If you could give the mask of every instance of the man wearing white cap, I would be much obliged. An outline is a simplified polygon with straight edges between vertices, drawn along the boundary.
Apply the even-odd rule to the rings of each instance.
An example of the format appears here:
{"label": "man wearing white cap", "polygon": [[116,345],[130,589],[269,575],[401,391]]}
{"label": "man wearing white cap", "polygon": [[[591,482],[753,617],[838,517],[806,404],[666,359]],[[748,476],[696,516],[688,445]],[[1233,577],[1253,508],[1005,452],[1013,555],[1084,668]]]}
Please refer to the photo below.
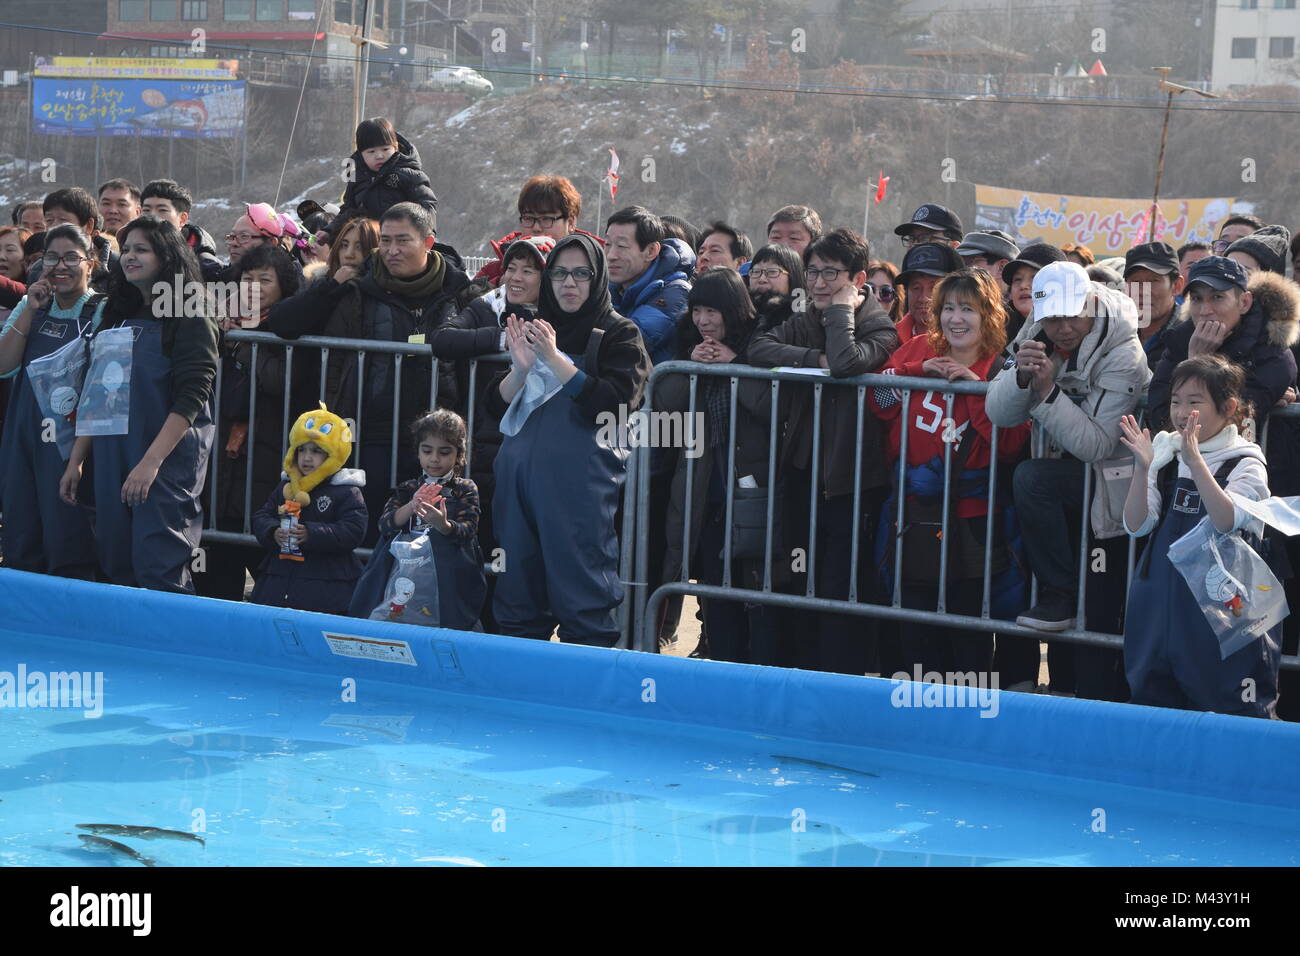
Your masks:
{"label": "man wearing white cap", "polygon": [[[1039,579],[1039,603],[1017,619],[1018,624],[1050,632],[1075,627],[1078,601],[1078,532],[1084,500],[1084,462],[1093,465],[1090,555],[1098,545],[1107,553],[1103,561],[1090,561],[1086,616],[1093,629],[1123,633],[1116,609],[1122,605],[1125,570],[1122,510],[1128,483],[1123,461],[1106,461],[1121,455],[1119,419],[1134,411],[1151,376],[1139,338],[1137,308],[1128,296],[1090,281],[1082,265],[1065,261],[1046,264],[1033,279],[1031,318],[1008,349],[1014,355],[991,384],[986,401],[987,416],[998,427],[1011,427],[1030,420],[1045,436],[1045,457],[1021,463],[1013,478],[1015,501],[1032,570]],[[1107,697],[1120,695],[1118,652],[1077,644],[1075,653],[1054,653],[1053,687],[1070,691],[1076,665],[1078,696]]]}

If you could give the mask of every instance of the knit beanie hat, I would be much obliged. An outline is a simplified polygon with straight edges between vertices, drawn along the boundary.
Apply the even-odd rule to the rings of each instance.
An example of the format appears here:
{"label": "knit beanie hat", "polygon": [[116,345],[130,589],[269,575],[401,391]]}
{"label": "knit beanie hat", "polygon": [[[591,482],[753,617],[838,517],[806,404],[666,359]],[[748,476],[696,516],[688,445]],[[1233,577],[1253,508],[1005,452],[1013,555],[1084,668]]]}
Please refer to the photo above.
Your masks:
{"label": "knit beanie hat", "polygon": [[501,259],[503,267],[508,264],[508,260],[521,256],[526,256],[535,261],[538,268],[544,270],[546,261],[557,242],[554,238],[547,236],[531,236],[514,240],[504,247],[501,253]]}
{"label": "knit beanie hat", "polygon": [[1251,234],[1234,241],[1225,252],[1224,256],[1235,251],[1249,254],[1258,261],[1262,269],[1285,276],[1288,249],[1290,242],[1290,231],[1283,225],[1268,225]]}

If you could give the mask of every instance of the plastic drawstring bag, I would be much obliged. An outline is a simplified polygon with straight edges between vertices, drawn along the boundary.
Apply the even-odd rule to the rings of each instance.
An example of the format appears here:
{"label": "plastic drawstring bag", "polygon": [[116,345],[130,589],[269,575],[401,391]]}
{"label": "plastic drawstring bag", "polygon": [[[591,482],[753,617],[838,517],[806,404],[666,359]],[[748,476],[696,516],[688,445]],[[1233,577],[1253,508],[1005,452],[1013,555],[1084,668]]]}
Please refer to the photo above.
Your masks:
{"label": "plastic drawstring bag", "polygon": [[1253,500],[1234,492],[1228,492],[1229,496],[1237,507],[1289,537],[1300,534],[1300,497],[1272,497],[1262,500]]}
{"label": "plastic drawstring bag", "polygon": [[77,338],[51,353],[28,363],[26,373],[42,417],[53,422],[55,439],[59,452],[65,461],[69,458],[75,438],[75,420],[79,398],[87,371],[89,349],[84,339]]}
{"label": "plastic drawstring bag", "polygon": [[1168,557],[1186,581],[1218,640],[1222,660],[1261,637],[1271,641],[1266,632],[1281,622],[1289,612],[1282,586],[1261,556],[1237,533],[1219,534],[1207,515],[1190,531],[1170,545]]}
{"label": "plastic drawstring bag", "polygon": [[130,387],[134,338],[135,332],[130,326],[100,331],[91,341],[91,357],[77,410],[76,436],[126,435],[129,431]]}
{"label": "plastic drawstring bag", "polygon": [[408,532],[398,535],[388,547],[395,564],[390,573],[383,600],[369,615],[370,620],[390,621],[436,627],[440,622],[438,577],[432,546],[427,533],[415,535]]}

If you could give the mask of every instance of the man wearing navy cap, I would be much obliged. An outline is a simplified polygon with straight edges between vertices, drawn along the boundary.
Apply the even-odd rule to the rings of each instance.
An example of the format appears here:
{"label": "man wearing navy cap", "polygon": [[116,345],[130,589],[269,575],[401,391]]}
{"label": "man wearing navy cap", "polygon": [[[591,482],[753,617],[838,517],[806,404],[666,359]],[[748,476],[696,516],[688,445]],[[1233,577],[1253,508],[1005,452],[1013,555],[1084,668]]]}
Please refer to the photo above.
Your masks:
{"label": "man wearing navy cap", "polygon": [[1009,290],[1002,278],[1002,269],[1019,255],[1019,249],[1014,240],[1005,231],[994,229],[967,233],[955,250],[968,268],[980,268],[990,273],[1000,285],[1005,299]]}
{"label": "man wearing navy cap", "polygon": [[960,244],[963,232],[961,220],[953,211],[939,204],[926,203],[916,209],[910,220],[896,227],[895,234],[901,237],[901,242],[905,248],[924,242],[945,242],[954,247]]}
{"label": "man wearing navy cap", "polygon": [[1150,242],[1133,247],[1126,253],[1124,275],[1129,295],[1139,307],[1139,336],[1147,357],[1148,366],[1154,371],[1165,352],[1169,336],[1184,320],[1177,316],[1177,297],[1184,287],[1177,255],[1170,244],[1162,242]]}
{"label": "man wearing navy cap", "polygon": [[896,324],[901,345],[916,336],[926,334],[930,317],[930,303],[934,288],[943,276],[958,271],[963,267],[961,259],[951,245],[941,242],[926,242],[911,247],[904,257],[902,270],[897,277],[897,283],[903,285],[906,291],[908,311]]}
{"label": "man wearing navy cap", "polygon": [[1191,321],[1171,332],[1165,354],[1155,370],[1148,396],[1147,419],[1153,433],[1169,428],[1170,385],[1175,367],[1186,358],[1216,353],[1241,366],[1246,375],[1242,394],[1255,408],[1255,434],[1262,436],[1264,423],[1272,408],[1287,395],[1296,378],[1296,361],[1290,349],[1300,338],[1300,292],[1294,284],[1272,272],[1261,272],[1249,278],[1242,264],[1222,256],[1209,256],[1194,263],[1188,272],[1186,312]]}

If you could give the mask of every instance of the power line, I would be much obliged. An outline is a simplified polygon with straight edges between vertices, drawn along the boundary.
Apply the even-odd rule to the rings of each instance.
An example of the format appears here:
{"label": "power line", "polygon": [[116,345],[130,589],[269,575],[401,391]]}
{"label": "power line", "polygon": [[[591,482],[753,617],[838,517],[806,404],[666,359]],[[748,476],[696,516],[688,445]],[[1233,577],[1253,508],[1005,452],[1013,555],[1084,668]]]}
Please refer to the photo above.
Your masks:
{"label": "power line", "polygon": [[[555,69],[534,70],[525,67],[475,66],[478,72],[504,75],[592,79],[616,82],[660,85],[678,88],[843,96],[949,102],[977,102],[1032,106],[1055,105],[1097,108],[1164,110],[1164,97],[1089,97],[1064,94],[1002,94],[973,90],[962,91],[834,86],[823,84],[785,84],[762,81],[705,81],[683,77],[652,77],[633,73],[605,74]],[[1272,101],[1253,100],[1209,103],[1175,101],[1172,110],[1284,115],[1300,115],[1300,104],[1293,101]],[[271,56],[344,61],[351,65],[354,58],[347,55],[208,44],[207,49],[249,54],[256,53]],[[137,35],[105,34],[61,28],[41,27],[0,22],[0,26],[90,37],[161,43],[163,39]],[[374,57],[372,62],[401,65],[407,61]],[[1255,108],[1258,106],[1291,106],[1287,109]]]}

